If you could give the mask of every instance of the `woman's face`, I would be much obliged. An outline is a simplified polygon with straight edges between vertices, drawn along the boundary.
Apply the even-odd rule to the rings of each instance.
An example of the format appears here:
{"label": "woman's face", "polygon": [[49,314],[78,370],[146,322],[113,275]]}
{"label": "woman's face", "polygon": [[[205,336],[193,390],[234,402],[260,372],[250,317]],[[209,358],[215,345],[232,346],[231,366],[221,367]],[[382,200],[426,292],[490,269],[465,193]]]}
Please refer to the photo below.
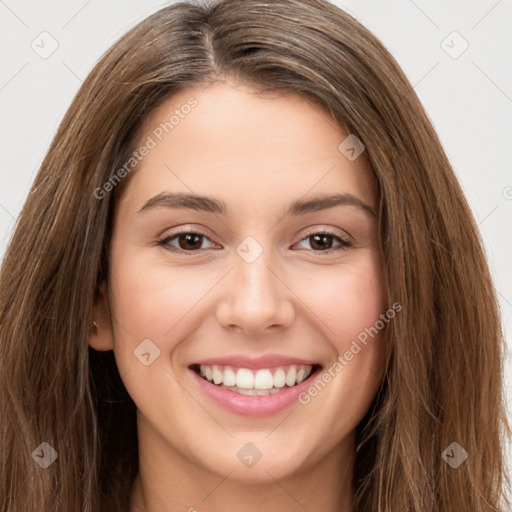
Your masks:
{"label": "woman's face", "polygon": [[122,380],[137,406],[139,441],[142,452],[147,449],[159,461],[179,459],[204,471],[240,480],[264,481],[291,475],[330,458],[354,453],[354,429],[365,414],[377,390],[383,371],[384,332],[381,319],[387,308],[377,233],[375,184],[358,146],[343,133],[326,111],[291,93],[259,96],[246,86],[228,82],[180,91],[146,119],[136,158],[141,161],[116,205],[111,252],[107,304],[105,288],[96,312],[100,330],[90,344],[99,349],[113,349]]}

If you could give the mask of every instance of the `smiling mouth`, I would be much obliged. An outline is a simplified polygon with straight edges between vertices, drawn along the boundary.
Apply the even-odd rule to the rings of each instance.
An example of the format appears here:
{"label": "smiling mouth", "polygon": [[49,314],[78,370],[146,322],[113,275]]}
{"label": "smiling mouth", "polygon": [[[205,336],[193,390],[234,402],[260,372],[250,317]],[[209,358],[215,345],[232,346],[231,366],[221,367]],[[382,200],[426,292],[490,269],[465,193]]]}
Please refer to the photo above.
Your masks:
{"label": "smiling mouth", "polygon": [[258,369],[238,368],[226,365],[203,365],[193,364],[189,368],[209,383],[244,395],[261,396],[277,393],[283,390],[294,387],[301,383],[314,377],[322,368],[321,364],[305,365],[296,364]]}

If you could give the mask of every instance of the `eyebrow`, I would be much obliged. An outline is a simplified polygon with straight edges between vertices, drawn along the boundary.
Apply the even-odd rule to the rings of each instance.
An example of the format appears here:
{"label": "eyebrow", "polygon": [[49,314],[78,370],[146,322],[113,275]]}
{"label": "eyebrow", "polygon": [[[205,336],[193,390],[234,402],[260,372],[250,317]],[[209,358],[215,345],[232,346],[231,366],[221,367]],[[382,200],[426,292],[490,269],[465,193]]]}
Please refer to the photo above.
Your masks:
{"label": "eyebrow", "polygon": [[[175,193],[161,193],[147,201],[139,211],[138,213],[150,210],[157,207],[178,208],[183,208],[209,212],[227,216],[228,210],[224,202],[207,196],[202,196],[193,194]],[[285,214],[295,216],[318,211],[338,206],[347,205],[356,207],[375,218],[377,214],[373,208],[354,195],[347,193],[340,194],[318,196],[305,201],[299,200],[292,203]]]}

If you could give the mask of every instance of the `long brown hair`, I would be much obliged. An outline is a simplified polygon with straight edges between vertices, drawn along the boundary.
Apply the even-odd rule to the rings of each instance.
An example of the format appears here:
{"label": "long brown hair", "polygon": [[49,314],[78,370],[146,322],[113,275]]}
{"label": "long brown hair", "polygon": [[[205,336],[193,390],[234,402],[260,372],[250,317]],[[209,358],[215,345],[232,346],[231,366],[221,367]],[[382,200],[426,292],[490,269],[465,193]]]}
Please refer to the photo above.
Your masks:
{"label": "long brown hair", "polygon": [[[2,512],[40,511],[127,512],[129,491],[138,468],[135,406],[124,388],[111,351],[100,353],[88,347],[93,304],[99,284],[108,280],[108,256],[113,206],[127,179],[101,200],[94,194],[121,168],[137,145],[142,119],[179,89],[233,77],[260,91],[291,91],[305,96],[328,109],[343,130],[358,137],[366,147],[364,155],[375,177],[379,193],[379,235],[389,304],[402,303],[403,309],[389,327],[389,345],[385,376],[369,411],[357,429],[358,450],[354,474],[355,512],[476,512],[504,510],[509,482],[502,448],[510,430],[505,413],[502,375],[504,344],[497,301],[476,224],[431,123],[405,75],[383,45],[350,15],[322,0],[247,0],[173,4],[153,14],[123,36],[103,57],[84,82],[64,118],[46,156],[21,213],[2,266],[0,278],[0,454],[0,502]],[[46,469],[35,463],[33,452],[45,441],[58,453],[58,459]],[[454,441],[467,452],[468,458],[455,469],[446,460],[446,450]]]}

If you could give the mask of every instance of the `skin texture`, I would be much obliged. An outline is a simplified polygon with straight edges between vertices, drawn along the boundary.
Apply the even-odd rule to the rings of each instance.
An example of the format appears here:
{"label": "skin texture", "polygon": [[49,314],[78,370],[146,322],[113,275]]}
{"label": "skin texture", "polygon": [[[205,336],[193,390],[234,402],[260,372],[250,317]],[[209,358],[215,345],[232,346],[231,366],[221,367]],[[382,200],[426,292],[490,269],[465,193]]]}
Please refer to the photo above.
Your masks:
{"label": "skin texture", "polygon": [[[257,95],[248,86],[229,81],[180,91],[145,120],[141,142],[193,96],[199,103],[142,160],[116,205],[108,287],[104,282],[94,311],[98,330],[89,343],[98,350],[114,350],[121,378],[137,406],[140,470],[131,494],[131,511],[163,512],[172,510],[223,511],[296,511],[300,506],[309,511],[351,511],[353,461],[355,454],[354,428],[362,419],[376,393],[382,375],[385,339],[382,333],[375,336],[323,390],[306,405],[296,403],[282,412],[268,417],[245,417],[222,410],[203,393],[188,365],[202,359],[236,353],[251,356],[276,353],[318,362],[327,370],[350,346],[360,332],[373,325],[387,308],[375,217],[352,205],[343,205],[295,216],[284,212],[293,201],[348,192],[376,210],[377,198],[374,180],[362,156],[351,162],[337,149],[346,136],[324,109],[292,93]],[[228,211],[227,215],[162,206],[138,212],[149,199],[164,192],[194,193],[222,200]],[[159,240],[181,231],[204,233],[192,255],[181,252],[178,237],[169,242],[175,252],[157,244]],[[264,249],[261,255],[249,265],[235,249],[249,235]],[[133,353],[144,339],[151,339],[161,354],[147,367]],[[235,455],[248,442],[255,443],[263,457],[249,469]],[[336,250],[325,254],[310,236],[323,230],[333,233],[325,242]],[[351,242],[349,249],[339,245],[336,235]]]}

